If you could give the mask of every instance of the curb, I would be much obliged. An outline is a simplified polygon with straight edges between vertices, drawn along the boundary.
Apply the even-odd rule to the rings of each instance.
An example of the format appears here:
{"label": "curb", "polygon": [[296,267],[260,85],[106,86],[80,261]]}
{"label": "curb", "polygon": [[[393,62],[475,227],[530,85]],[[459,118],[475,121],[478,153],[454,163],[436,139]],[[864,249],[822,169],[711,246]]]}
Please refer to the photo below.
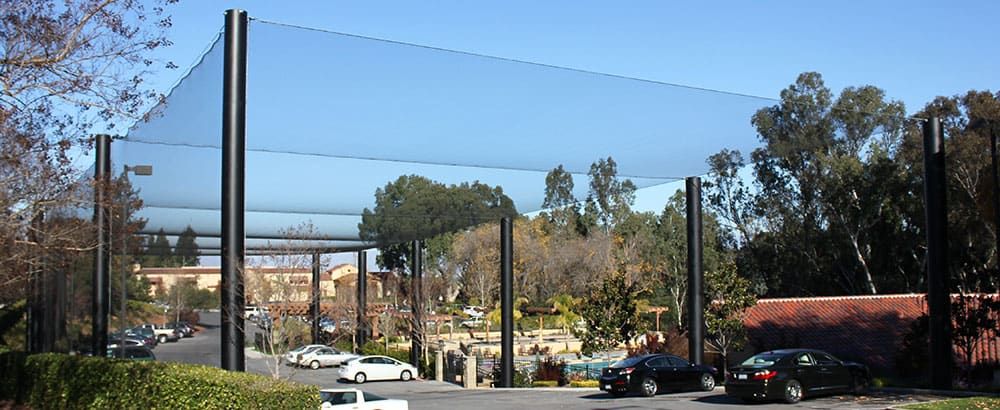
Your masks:
{"label": "curb", "polygon": [[996,397],[1000,397],[1000,393],[973,391],[940,390],[932,389],[910,388],[884,387],[877,389],[872,389],[873,391],[877,391],[900,394],[919,394],[934,395],[955,398],[975,397],[979,396]]}

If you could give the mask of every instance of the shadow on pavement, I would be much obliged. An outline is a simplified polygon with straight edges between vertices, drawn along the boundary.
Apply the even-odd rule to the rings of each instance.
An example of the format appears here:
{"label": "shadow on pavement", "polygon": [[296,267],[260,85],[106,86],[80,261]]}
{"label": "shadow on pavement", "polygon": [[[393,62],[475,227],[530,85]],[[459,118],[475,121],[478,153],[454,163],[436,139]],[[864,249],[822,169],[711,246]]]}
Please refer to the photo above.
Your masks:
{"label": "shadow on pavement", "polygon": [[[600,393],[595,393],[583,396],[580,398],[591,400],[612,400],[619,399],[607,393],[602,392]],[[629,397],[630,396],[625,396],[621,398]]]}
{"label": "shadow on pavement", "polygon": [[719,394],[717,395],[707,396],[696,399],[695,401],[708,404],[719,405],[738,405],[742,406],[747,405],[751,406],[772,403],[767,401],[762,401],[746,402],[738,398],[726,395],[727,394]]}

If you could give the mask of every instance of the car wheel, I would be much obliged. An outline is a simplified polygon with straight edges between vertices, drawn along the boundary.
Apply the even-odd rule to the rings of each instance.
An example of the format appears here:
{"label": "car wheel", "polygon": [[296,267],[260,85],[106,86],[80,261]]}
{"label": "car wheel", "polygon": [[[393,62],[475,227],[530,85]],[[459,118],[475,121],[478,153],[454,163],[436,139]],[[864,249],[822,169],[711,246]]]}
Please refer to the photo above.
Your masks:
{"label": "car wheel", "polygon": [[787,403],[792,404],[796,403],[800,401],[802,397],[802,387],[799,381],[792,379],[787,382],[785,386],[784,393],[784,401]]}
{"label": "car wheel", "polygon": [[361,384],[365,382],[366,380],[366,375],[360,372],[355,375],[354,380],[356,383]]}
{"label": "car wheel", "polygon": [[401,374],[400,379],[403,381],[407,381],[411,380],[412,376],[410,371],[406,370],[404,370]]}
{"label": "car wheel", "polygon": [[613,397],[617,398],[624,397],[626,394],[626,392],[622,391],[612,391],[610,392],[609,392]]}
{"label": "car wheel", "polygon": [[702,373],[700,380],[700,384],[701,390],[706,391],[712,391],[715,387],[716,383],[714,377],[709,373]]}
{"label": "car wheel", "polygon": [[310,364],[310,368],[314,370],[315,370],[320,368],[320,364],[319,362],[314,360]]}
{"label": "car wheel", "polygon": [[161,344],[165,344],[167,341],[167,337],[162,335],[160,337],[159,335],[158,342]]}
{"label": "car wheel", "polygon": [[642,395],[646,397],[650,397],[654,396],[657,392],[658,387],[656,382],[653,378],[646,377],[642,382],[641,387],[641,391]]}
{"label": "car wheel", "polygon": [[861,375],[856,375],[853,380],[852,387],[852,391],[854,395],[859,396],[868,394],[870,386],[870,380],[868,377]]}

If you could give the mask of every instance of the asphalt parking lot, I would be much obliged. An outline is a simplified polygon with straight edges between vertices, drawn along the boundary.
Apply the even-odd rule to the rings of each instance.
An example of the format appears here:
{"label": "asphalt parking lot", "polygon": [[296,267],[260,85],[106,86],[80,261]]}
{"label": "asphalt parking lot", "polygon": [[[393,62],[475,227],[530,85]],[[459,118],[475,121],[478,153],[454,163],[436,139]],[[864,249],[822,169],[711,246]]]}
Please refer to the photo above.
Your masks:
{"label": "asphalt parking lot", "polygon": [[[317,385],[322,388],[354,387],[387,397],[408,400],[411,409],[439,410],[444,406],[448,408],[486,410],[542,408],[551,409],[694,409],[726,408],[775,409],[884,409],[908,403],[935,400],[941,397],[877,392],[864,397],[837,396],[808,399],[796,405],[777,403],[745,404],[726,395],[721,387],[711,392],[686,392],[661,394],[652,398],[634,397],[614,398],[596,389],[567,389],[563,388],[541,389],[464,389],[453,384],[430,381],[401,382],[397,381],[371,382],[360,385],[337,381],[337,368],[326,368],[317,370],[301,369],[282,365],[278,367],[282,376],[299,382]],[[220,333],[217,327],[218,314],[204,313],[202,321],[207,326],[193,338],[161,345],[154,350],[158,360],[203,364],[213,366],[219,366]],[[275,362],[248,350],[247,359],[247,371],[268,375],[272,374]]]}

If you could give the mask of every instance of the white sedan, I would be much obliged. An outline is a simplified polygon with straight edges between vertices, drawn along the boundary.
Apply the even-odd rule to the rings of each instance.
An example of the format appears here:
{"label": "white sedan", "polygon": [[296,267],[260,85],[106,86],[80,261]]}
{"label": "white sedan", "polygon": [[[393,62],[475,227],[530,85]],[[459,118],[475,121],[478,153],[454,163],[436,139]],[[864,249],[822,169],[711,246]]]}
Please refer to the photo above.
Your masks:
{"label": "white sedan", "polygon": [[306,352],[321,348],[326,347],[326,345],[318,344],[312,344],[300,346],[290,351],[285,354],[284,358],[287,364],[291,365],[298,364],[300,355]]}
{"label": "white sedan", "polygon": [[408,381],[414,378],[417,374],[417,369],[411,365],[386,356],[363,356],[348,361],[341,365],[339,372],[339,379],[352,380],[359,384],[369,380],[397,380]]}
{"label": "white sedan", "polygon": [[333,348],[324,346],[322,347],[305,351],[298,355],[297,364],[301,366],[308,366],[313,369],[319,369],[320,367],[337,366],[345,362],[358,356],[351,353],[343,352],[337,350]]}
{"label": "white sedan", "polygon": [[394,399],[388,399],[369,393],[354,389],[323,389],[320,392],[322,410],[350,409],[367,410],[408,410],[408,402],[404,400]]}

